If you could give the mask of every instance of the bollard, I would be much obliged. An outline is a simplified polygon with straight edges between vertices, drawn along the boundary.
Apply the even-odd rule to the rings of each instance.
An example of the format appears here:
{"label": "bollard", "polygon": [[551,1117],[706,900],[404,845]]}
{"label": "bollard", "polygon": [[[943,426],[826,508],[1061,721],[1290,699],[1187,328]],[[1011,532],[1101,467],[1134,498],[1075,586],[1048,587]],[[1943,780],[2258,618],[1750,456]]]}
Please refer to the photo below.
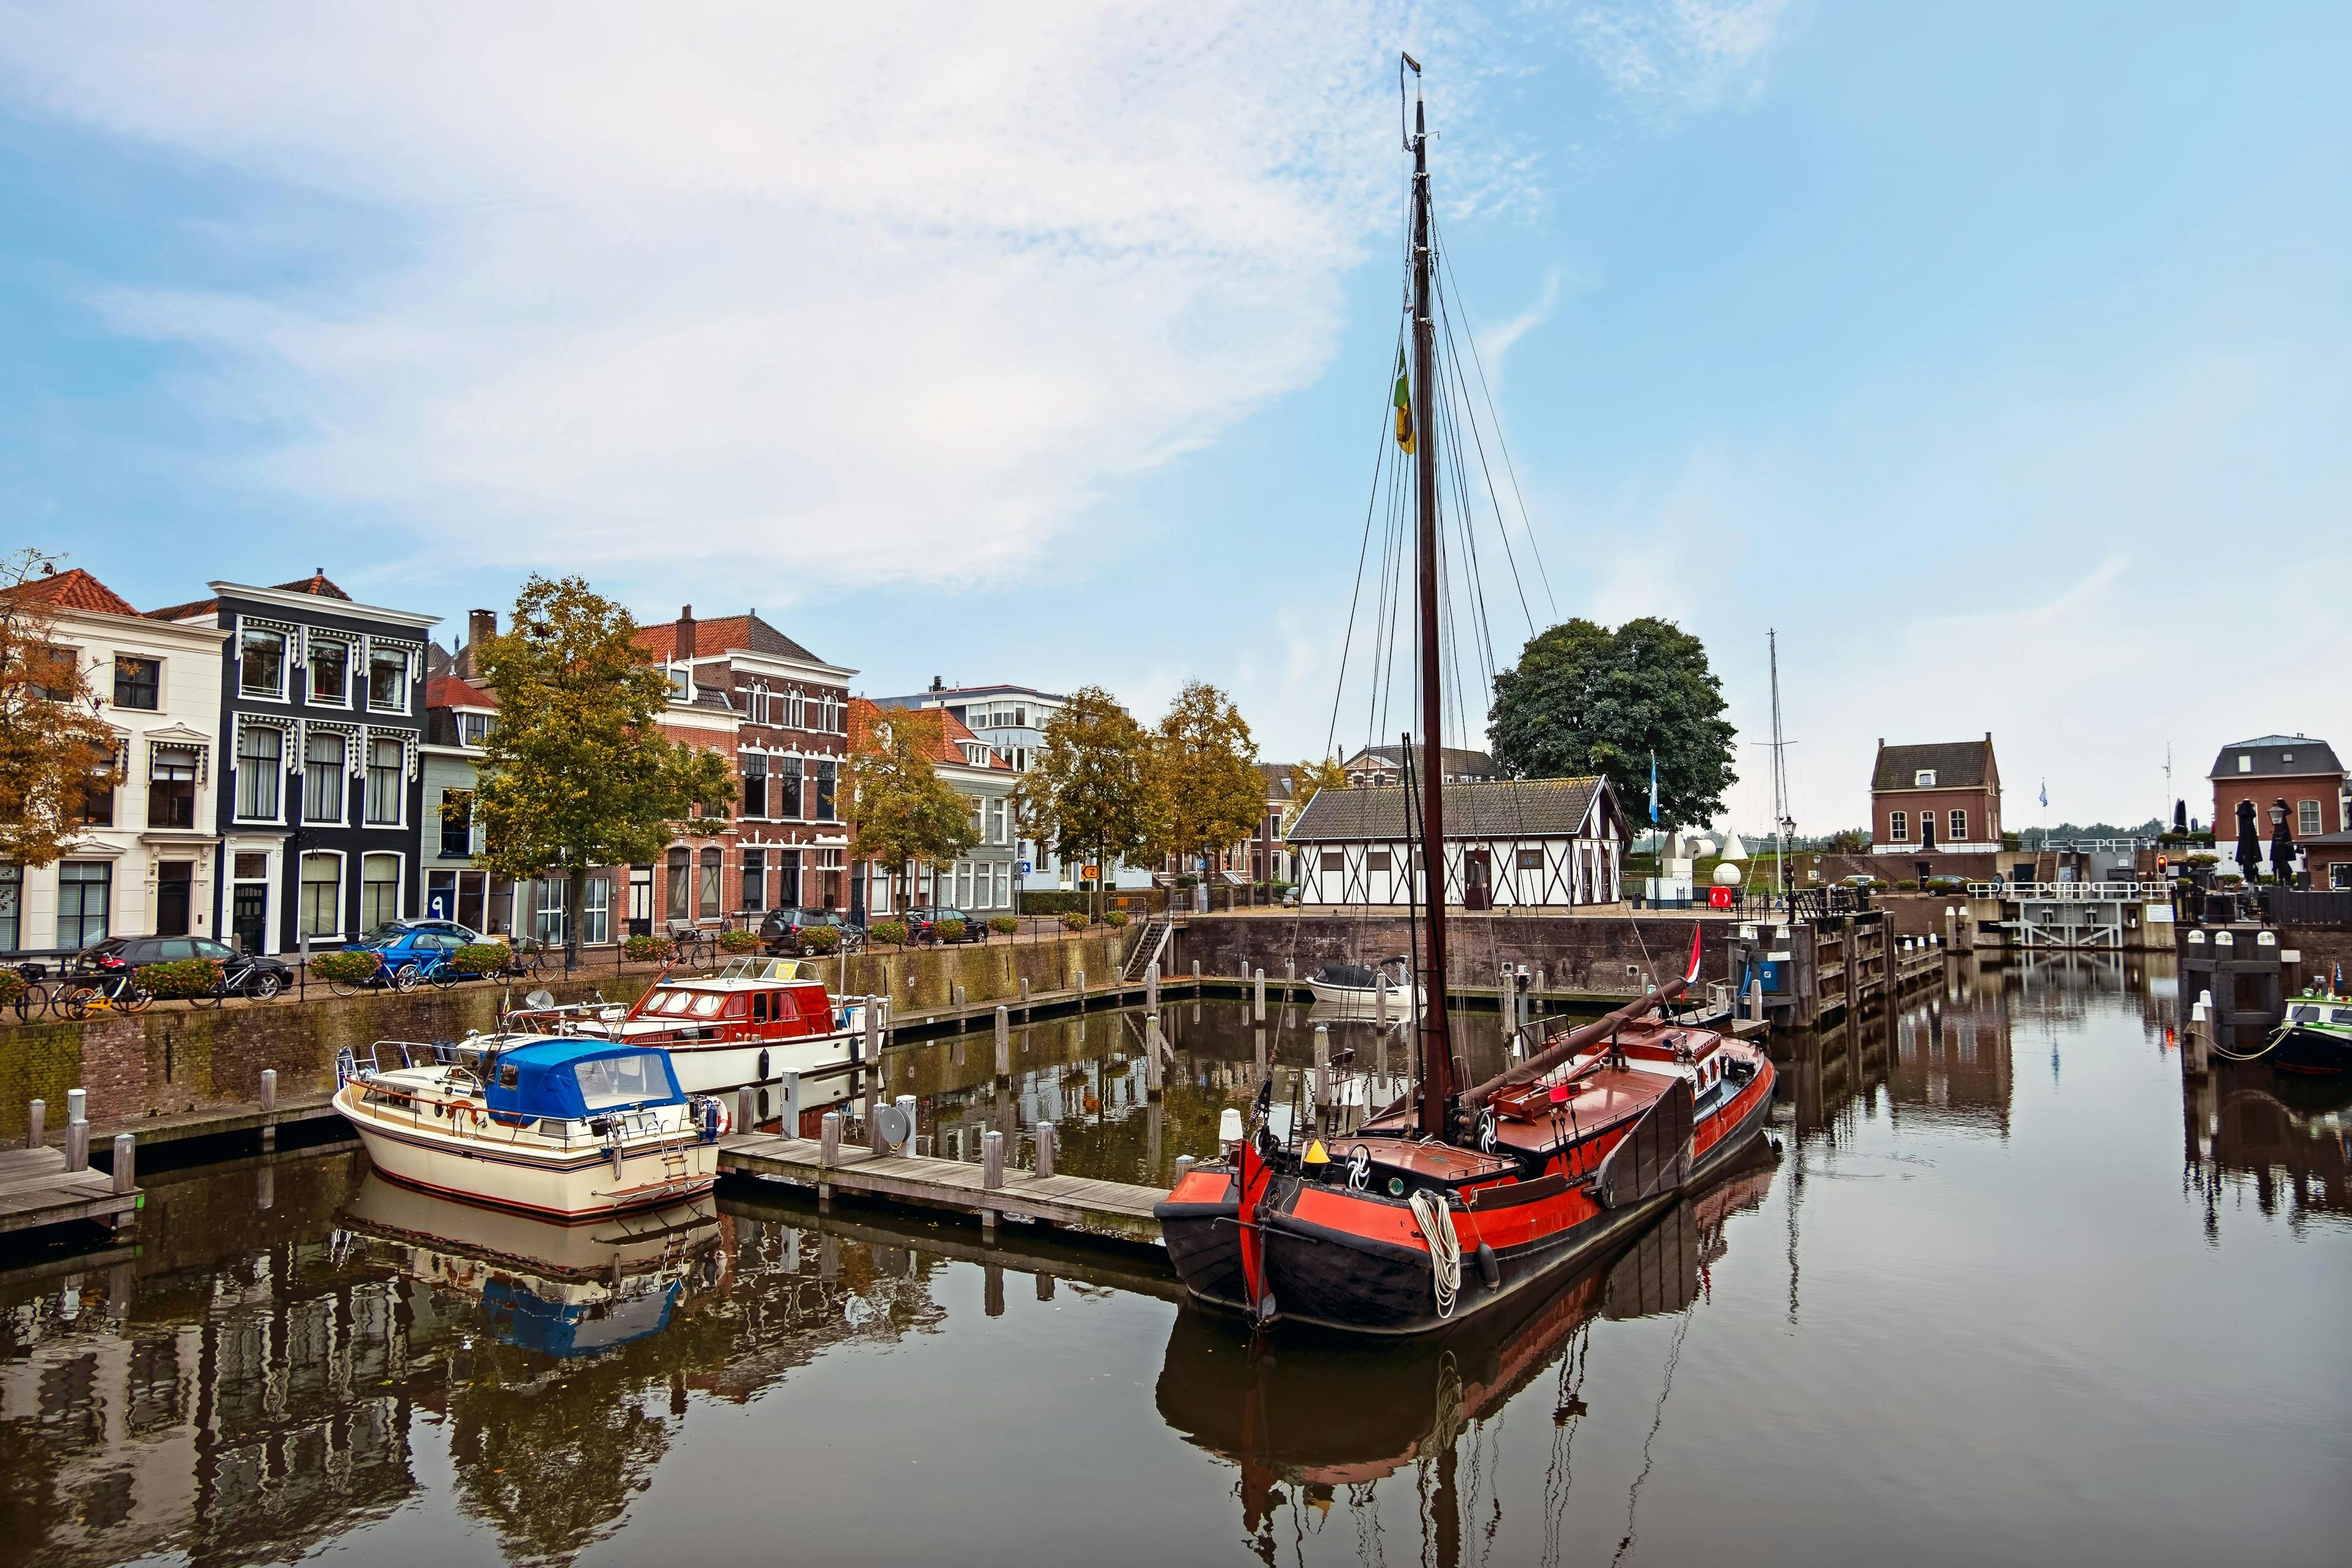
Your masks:
{"label": "bollard", "polygon": [[1186,1154],[1178,1156],[1175,1162],[1175,1183],[1180,1185],[1197,1163],[1196,1157]]}
{"label": "bollard", "polygon": [[1197,958],[1191,962],[1192,981],[1195,996],[1198,996],[1202,981],[1202,963]]}
{"label": "bollard", "polygon": [[37,1098],[31,1101],[28,1110],[28,1124],[27,1147],[37,1149],[45,1146],[46,1119],[46,1100]]}
{"label": "bollard", "polygon": [[1747,988],[1748,1016],[1750,1019],[1761,1019],[1764,1016],[1764,1004],[1760,978],[1751,978]]}
{"label": "bollard", "polygon": [[1084,969],[1075,971],[1076,989],[1077,994],[1078,1007],[1082,1014],[1085,1009],[1087,997],[1087,976]]}
{"label": "bollard", "polygon": [[796,1138],[801,1136],[800,1129],[803,1095],[799,1074],[794,1071],[779,1074],[778,1084],[779,1100],[778,1108],[779,1132],[783,1136]]}
{"label": "bollard", "polygon": [[1254,1021],[1263,1023],[1265,1017],[1265,975],[1263,967],[1258,967],[1254,971]]}
{"label": "bollard", "polygon": [[1000,1004],[994,1010],[994,1037],[999,1051],[999,1073],[1007,1070],[1003,1065],[1004,1058],[1009,1043],[1009,1008]]}
{"label": "bollard", "polygon": [[1328,1025],[1317,1025],[1314,1033],[1314,1064],[1313,1098],[1314,1107],[1318,1112],[1328,1108],[1330,1104],[1329,1029]]}
{"label": "bollard", "polygon": [[68,1121],[66,1131],[66,1170],[70,1173],[87,1170],[89,1163],[89,1124],[86,1121]]}
{"label": "bollard", "polygon": [[2207,1037],[2210,1031],[2210,1010],[2205,1002],[2200,1001],[2192,1005],[2184,1040],[2184,1063],[2193,1076],[2203,1076],[2209,1069],[2208,1043]]}
{"label": "bollard", "polygon": [[112,1147],[112,1191],[117,1194],[127,1194],[135,1191],[135,1137],[128,1132],[115,1135]]}
{"label": "bollard", "polygon": [[952,1002],[953,1006],[961,1011],[966,1005],[966,987],[961,984],[956,984],[951,987]]}
{"label": "bollard", "polygon": [[1024,975],[1019,982],[1019,990],[1021,1013],[1024,1022],[1029,1019],[1032,990],[1031,979]]}
{"label": "bollard", "polygon": [[738,1090],[735,1115],[735,1131],[749,1132],[754,1130],[757,1124],[756,1109],[756,1091],[751,1085],[743,1085]]}
{"label": "bollard", "polygon": [[1261,1027],[1254,1030],[1255,1058],[1258,1077],[1262,1079],[1266,1072],[1268,1062],[1266,1031]]}
{"label": "bollard", "polygon": [[68,1089],[67,1099],[68,1126],[75,1123],[86,1123],[88,1120],[86,1090],[77,1088]]}
{"label": "bollard", "polygon": [[1034,1174],[1041,1178],[1051,1177],[1055,1173],[1055,1140],[1056,1136],[1055,1123],[1042,1120],[1034,1124]]}
{"label": "bollard", "polygon": [[1147,1010],[1156,1012],[1159,1007],[1160,968],[1156,960],[1146,965],[1144,976]]}
{"label": "bollard", "polygon": [[1004,1184],[1003,1136],[1000,1131],[991,1130],[984,1133],[982,1141],[982,1184],[985,1189],[1000,1189]]}
{"label": "bollard", "polygon": [[1147,1100],[1160,1100],[1163,1094],[1162,1057],[1160,1043],[1160,1026],[1158,1013],[1147,1014],[1146,1026],[1145,1075]]}
{"label": "bollard", "polygon": [[884,1152],[886,1149],[874,1111],[878,1095],[880,1072],[879,1010],[873,998],[868,997],[864,1037],[865,1062],[869,1066],[865,1077],[864,1105],[869,1148],[875,1153]]}
{"label": "bollard", "polygon": [[894,1101],[895,1107],[905,1118],[908,1132],[902,1151],[909,1155],[913,1152],[917,1121],[918,1097],[910,1095],[900,1095]]}
{"label": "bollard", "polygon": [[277,1108],[278,1074],[275,1068],[264,1068],[260,1075],[259,1108],[265,1114],[274,1113]]}
{"label": "bollard", "polygon": [[838,1163],[842,1120],[839,1111],[827,1111],[822,1120],[820,1140],[820,1162],[823,1166],[829,1167]]}

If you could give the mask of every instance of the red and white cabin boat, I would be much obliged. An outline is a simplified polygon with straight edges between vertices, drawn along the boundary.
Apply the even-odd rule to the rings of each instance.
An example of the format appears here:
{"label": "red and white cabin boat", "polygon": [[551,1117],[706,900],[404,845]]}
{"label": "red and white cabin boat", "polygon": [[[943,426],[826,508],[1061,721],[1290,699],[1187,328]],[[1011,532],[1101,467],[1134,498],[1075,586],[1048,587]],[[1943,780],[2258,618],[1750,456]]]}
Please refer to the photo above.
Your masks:
{"label": "red and white cabin boat", "polygon": [[525,1010],[509,1016],[508,1027],[548,1034],[608,1038],[667,1050],[681,1088],[687,1095],[713,1094],[856,1061],[865,1032],[865,998],[837,1004],[823,983],[797,960],[747,956],[732,961],[712,976],[673,976],[665,972],[635,1005],[589,1004]]}

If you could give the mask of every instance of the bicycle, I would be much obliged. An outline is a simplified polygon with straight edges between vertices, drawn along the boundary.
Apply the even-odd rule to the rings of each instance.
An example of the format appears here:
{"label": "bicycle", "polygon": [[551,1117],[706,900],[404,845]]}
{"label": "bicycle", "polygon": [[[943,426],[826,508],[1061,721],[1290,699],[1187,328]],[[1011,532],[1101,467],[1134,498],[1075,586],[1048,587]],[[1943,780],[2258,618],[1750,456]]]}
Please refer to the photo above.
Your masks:
{"label": "bicycle", "polygon": [[719,955],[719,946],[715,935],[698,930],[687,930],[674,932],[671,938],[677,966],[686,968],[698,967],[716,964]]}
{"label": "bicycle", "polygon": [[121,973],[97,980],[77,980],[69,984],[61,1002],[65,1016],[77,1020],[115,1010],[134,1016],[143,1012],[155,1001],[152,994],[138,984],[132,974]]}
{"label": "bicycle", "polygon": [[8,966],[24,984],[5,1005],[19,1024],[42,1016],[53,1009],[56,1001],[51,993],[48,973],[44,965],[37,963],[27,963]]}

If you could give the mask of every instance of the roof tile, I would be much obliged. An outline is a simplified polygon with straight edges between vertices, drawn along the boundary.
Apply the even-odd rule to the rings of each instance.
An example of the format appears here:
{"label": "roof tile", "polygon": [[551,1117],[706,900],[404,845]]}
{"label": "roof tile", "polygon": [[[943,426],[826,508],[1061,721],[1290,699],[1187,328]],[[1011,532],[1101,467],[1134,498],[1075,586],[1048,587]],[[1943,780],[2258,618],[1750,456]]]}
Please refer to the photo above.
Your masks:
{"label": "roof tile", "polygon": [[5,593],[8,597],[57,608],[134,616],[140,615],[136,608],[83,569],[78,567],[31,580]]}

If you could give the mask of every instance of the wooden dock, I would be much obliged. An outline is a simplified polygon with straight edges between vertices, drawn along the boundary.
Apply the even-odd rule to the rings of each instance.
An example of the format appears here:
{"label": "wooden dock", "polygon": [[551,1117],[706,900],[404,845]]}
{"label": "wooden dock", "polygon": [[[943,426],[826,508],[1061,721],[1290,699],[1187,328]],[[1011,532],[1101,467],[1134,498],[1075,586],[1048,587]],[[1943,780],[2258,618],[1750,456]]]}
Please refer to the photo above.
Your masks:
{"label": "wooden dock", "polygon": [[1001,1186],[988,1187],[982,1164],[843,1146],[828,1167],[819,1141],[750,1133],[722,1140],[719,1159],[721,1172],[814,1189],[822,1202],[835,1194],[961,1213],[992,1226],[997,1216],[1050,1225],[1077,1233],[1157,1245],[1162,1238],[1151,1207],[1166,1194],[1159,1188],[1063,1175],[1039,1177],[1031,1172],[1005,1169]]}
{"label": "wooden dock", "polygon": [[65,1152],[54,1146],[0,1151],[0,1235],[87,1220],[114,1225],[141,1207],[143,1198],[135,1189],[120,1192],[109,1173],[94,1169],[68,1172]]}

